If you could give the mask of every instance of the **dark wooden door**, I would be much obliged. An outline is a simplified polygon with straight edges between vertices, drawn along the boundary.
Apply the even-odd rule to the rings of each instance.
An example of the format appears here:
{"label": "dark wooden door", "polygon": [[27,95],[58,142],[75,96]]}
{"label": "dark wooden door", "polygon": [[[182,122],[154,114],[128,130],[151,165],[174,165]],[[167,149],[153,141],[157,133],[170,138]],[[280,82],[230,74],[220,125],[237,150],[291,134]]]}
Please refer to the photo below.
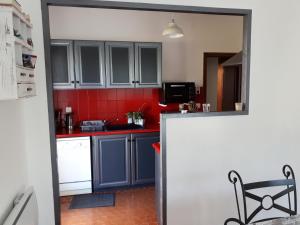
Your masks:
{"label": "dark wooden door", "polygon": [[222,92],[223,80],[223,70],[222,63],[223,63],[235,55],[237,53],[204,53],[204,58],[203,85],[204,94],[203,97],[204,103],[210,103],[211,105],[211,110],[214,111],[222,111],[222,98],[223,90]]}
{"label": "dark wooden door", "polygon": [[241,98],[241,75],[239,66],[232,66],[228,67],[224,67],[223,82],[223,88],[222,107],[222,111],[234,111],[235,109],[235,104],[236,102],[240,102]]}

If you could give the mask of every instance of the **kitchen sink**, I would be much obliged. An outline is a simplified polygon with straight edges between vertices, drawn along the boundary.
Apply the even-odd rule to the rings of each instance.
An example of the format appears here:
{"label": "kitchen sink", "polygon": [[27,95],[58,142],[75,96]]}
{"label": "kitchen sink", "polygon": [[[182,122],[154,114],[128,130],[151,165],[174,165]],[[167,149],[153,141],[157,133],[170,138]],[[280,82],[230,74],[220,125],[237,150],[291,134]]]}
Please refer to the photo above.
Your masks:
{"label": "kitchen sink", "polygon": [[130,130],[143,129],[143,127],[139,125],[133,124],[119,124],[117,125],[108,125],[104,127],[104,131],[110,131],[125,130]]}

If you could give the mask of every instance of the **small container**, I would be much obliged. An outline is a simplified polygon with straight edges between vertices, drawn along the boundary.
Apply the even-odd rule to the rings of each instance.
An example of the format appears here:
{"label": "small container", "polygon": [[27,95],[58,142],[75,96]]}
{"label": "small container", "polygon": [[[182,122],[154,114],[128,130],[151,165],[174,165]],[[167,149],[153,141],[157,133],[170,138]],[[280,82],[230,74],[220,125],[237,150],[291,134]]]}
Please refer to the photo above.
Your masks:
{"label": "small container", "polygon": [[139,125],[143,127],[144,127],[145,123],[145,119],[135,119],[134,122],[134,124]]}
{"label": "small container", "polygon": [[187,114],[188,112],[188,110],[181,110],[181,114]]}
{"label": "small container", "polygon": [[184,110],[184,108],[185,104],[179,104],[179,111],[182,112],[180,111]]}
{"label": "small container", "polygon": [[134,122],[133,119],[133,112],[129,112],[125,115],[127,116],[127,122],[128,124],[132,124]]}
{"label": "small container", "polygon": [[243,111],[243,103],[241,102],[236,102],[235,105],[235,110],[238,111]]}
{"label": "small container", "polygon": [[208,103],[206,104],[202,104],[203,110],[203,112],[210,112],[210,104]]}

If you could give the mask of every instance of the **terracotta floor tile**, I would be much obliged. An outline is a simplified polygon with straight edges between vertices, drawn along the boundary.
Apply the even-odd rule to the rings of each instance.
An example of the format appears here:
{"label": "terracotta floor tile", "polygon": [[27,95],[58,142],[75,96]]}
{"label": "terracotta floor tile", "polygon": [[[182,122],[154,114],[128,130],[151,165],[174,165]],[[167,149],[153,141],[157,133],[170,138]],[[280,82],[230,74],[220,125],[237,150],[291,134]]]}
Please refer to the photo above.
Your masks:
{"label": "terracotta floor tile", "polygon": [[61,198],[61,224],[64,225],[158,225],[156,217],[155,200],[155,192],[154,187],[144,187],[146,188],[141,188],[125,190],[115,192],[116,196],[115,203],[115,207],[101,207],[86,209],[77,209],[69,210],[69,206],[72,199],[70,196]]}

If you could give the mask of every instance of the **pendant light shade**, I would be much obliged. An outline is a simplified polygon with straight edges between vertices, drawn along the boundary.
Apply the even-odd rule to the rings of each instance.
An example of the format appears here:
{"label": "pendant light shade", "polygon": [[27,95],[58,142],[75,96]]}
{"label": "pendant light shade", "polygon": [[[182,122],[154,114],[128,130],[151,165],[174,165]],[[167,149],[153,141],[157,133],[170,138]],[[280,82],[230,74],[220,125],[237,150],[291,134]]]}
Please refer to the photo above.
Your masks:
{"label": "pendant light shade", "polygon": [[175,23],[174,19],[173,19],[164,30],[162,34],[164,36],[168,36],[170,38],[180,38],[184,36],[183,30]]}

